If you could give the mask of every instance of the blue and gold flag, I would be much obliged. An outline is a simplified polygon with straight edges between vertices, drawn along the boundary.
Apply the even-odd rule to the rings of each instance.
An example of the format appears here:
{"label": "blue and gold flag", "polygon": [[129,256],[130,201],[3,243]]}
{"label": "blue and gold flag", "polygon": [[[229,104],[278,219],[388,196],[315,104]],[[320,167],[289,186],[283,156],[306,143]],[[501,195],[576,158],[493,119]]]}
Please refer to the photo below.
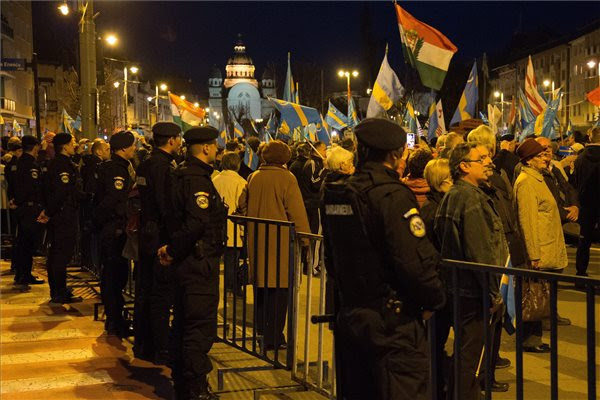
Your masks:
{"label": "blue and gold flag", "polygon": [[258,168],[258,157],[256,153],[249,147],[251,146],[246,145],[246,147],[244,157],[244,162],[248,167],[254,171]]}
{"label": "blue and gold flag", "polygon": [[316,129],[316,133],[318,140],[329,143],[329,136],[321,116],[317,109],[273,98],[269,98],[281,114],[281,123],[279,132],[289,137],[291,136],[294,140],[300,140],[304,133],[304,128],[310,124],[314,124]]}
{"label": "blue and gold flag", "polygon": [[466,84],[453,117],[450,124],[452,125],[459,122],[475,118],[476,107],[478,100],[478,84],[477,67],[475,62],[470,73]]}
{"label": "blue and gold flag", "polygon": [[368,118],[375,117],[386,112],[388,110],[401,98],[404,92],[404,89],[397,76],[390,66],[387,59],[387,46],[386,48],[386,53],[383,60],[371,94],[366,116]]}
{"label": "blue and gold flag", "polygon": [[329,126],[335,129],[340,130],[348,126],[348,121],[346,116],[333,105],[331,101],[329,101],[329,106],[328,111],[326,115],[325,120]]}
{"label": "blue and gold flag", "polygon": [[235,138],[243,138],[244,136],[244,130],[242,126],[238,121],[234,119],[234,123],[233,136]]}
{"label": "blue and gold flag", "polygon": [[283,94],[283,99],[288,102],[298,103],[297,93],[296,92],[296,87],[293,78],[291,70],[291,54],[292,53],[288,52],[288,63],[286,77]]}
{"label": "blue and gold flag", "polygon": [[359,121],[356,110],[355,104],[352,95],[349,99],[348,106],[348,126],[352,128],[358,125]]}

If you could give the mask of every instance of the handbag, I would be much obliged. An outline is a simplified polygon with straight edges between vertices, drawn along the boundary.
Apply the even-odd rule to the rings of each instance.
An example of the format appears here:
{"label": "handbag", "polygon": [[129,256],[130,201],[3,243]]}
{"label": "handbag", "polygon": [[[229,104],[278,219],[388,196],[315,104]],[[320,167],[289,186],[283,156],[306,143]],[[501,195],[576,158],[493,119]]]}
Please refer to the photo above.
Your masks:
{"label": "handbag", "polygon": [[528,322],[539,321],[550,316],[550,286],[548,282],[544,280],[540,280],[532,278],[526,279],[523,280],[522,293],[522,320]]}

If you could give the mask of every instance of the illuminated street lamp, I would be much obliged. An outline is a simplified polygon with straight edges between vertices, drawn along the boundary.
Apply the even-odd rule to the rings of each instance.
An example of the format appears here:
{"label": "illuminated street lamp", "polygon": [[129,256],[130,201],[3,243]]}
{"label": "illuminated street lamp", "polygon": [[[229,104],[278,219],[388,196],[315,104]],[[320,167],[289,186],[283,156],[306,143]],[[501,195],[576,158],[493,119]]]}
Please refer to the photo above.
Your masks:
{"label": "illuminated street lamp", "polygon": [[199,108],[199,104],[200,103],[196,102],[193,104],[194,108]]}
{"label": "illuminated street lamp", "polygon": [[595,60],[591,60],[587,62],[587,65],[589,69],[594,69],[597,65],[598,67],[597,71],[599,84],[600,87],[600,63]]}
{"label": "illuminated street lamp", "polygon": [[184,95],[182,95],[180,96],[181,100],[185,100],[186,98],[186,96]]}
{"label": "illuminated street lamp", "polygon": [[118,40],[117,36],[113,34],[109,34],[104,38],[108,45],[113,46],[114,46],[117,44]]}
{"label": "illuminated street lamp", "polygon": [[166,84],[162,83],[159,86],[160,90],[163,91],[167,91],[168,87]]}
{"label": "illuminated street lamp", "polygon": [[115,88],[119,88],[120,84],[120,82],[116,81],[113,83],[113,85]]}
{"label": "illuminated street lamp", "polygon": [[351,76],[355,78],[358,77],[359,73],[357,70],[352,71],[352,72],[344,70],[339,70],[337,75],[341,78],[346,78],[347,80],[347,88],[348,104],[350,104],[351,98],[351,91],[350,80]]}
{"label": "illuminated street lamp", "polygon": [[68,4],[65,2],[58,7],[58,8],[62,15],[65,16],[69,15],[70,11]]}
{"label": "illuminated street lamp", "polygon": [[162,84],[157,84],[155,88],[155,97],[156,117],[156,122],[160,121],[159,120],[159,89],[162,91],[167,91],[168,87],[165,83],[160,83]]}

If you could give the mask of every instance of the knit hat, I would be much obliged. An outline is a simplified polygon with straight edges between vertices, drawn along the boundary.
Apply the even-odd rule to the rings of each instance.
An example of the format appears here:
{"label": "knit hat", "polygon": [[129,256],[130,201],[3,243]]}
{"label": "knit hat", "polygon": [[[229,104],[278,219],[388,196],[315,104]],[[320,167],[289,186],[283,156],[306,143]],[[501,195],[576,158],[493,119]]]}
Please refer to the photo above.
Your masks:
{"label": "knit hat", "polygon": [[279,140],[272,140],[264,146],[261,152],[262,157],[266,163],[271,164],[283,165],[287,163],[291,158],[291,151],[288,145],[283,142]]}
{"label": "knit hat", "polygon": [[67,133],[59,133],[53,138],[52,143],[56,146],[64,145],[70,143],[72,139],[71,135]]}
{"label": "knit hat", "polygon": [[111,151],[115,151],[127,148],[133,145],[135,141],[135,137],[131,132],[127,131],[121,131],[112,135],[109,140]]}
{"label": "knit hat", "polygon": [[519,157],[521,162],[524,163],[530,159],[543,152],[545,148],[540,144],[533,138],[529,138],[520,144],[516,151],[516,152]]}

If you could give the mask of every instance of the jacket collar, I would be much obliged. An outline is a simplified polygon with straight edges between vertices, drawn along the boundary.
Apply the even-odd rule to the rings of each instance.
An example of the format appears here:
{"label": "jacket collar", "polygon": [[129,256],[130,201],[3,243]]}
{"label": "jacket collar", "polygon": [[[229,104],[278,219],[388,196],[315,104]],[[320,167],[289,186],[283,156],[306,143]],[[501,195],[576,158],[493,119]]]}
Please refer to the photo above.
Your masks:
{"label": "jacket collar", "polygon": [[360,168],[360,172],[366,172],[379,173],[384,174],[396,180],[399,180],[399,174],[395,171],[378,162],[368,161],[363,164]]}
{"label": "jacket collar", "polygon": [[159,148],[155,148],[152,152],[152,155],[156,155],[166,159],[170,162],[176,158],[171,154]]}
{"label": "jacket collar", "polygon": [[523,166],[522,171],[523,172],[541,182],[542,181],[544,180],[543,175],[535,169],[528,166]]}
{"label": "jacket collar", "polygon": [[129,167],[130,163],[129,161],[116,154],[114,154],[111,156],[111,160],[115,161],[114,162],[127,168]]}
{"label": "jacket collar", "polygon": [[287,170],[287,168],[282,165],[270,164],[264,164],[266,165],[262,165],[257,169],[262,170]]}
{"label": "jacket collar", "polygon": [[209,175],[212,174],[214,170],[214,168],[208,164],[193,156],[189,156],[186,161],[187,165],[191,167],[192,166],[200,167],[202,171],[207,173],[205,174]]}

